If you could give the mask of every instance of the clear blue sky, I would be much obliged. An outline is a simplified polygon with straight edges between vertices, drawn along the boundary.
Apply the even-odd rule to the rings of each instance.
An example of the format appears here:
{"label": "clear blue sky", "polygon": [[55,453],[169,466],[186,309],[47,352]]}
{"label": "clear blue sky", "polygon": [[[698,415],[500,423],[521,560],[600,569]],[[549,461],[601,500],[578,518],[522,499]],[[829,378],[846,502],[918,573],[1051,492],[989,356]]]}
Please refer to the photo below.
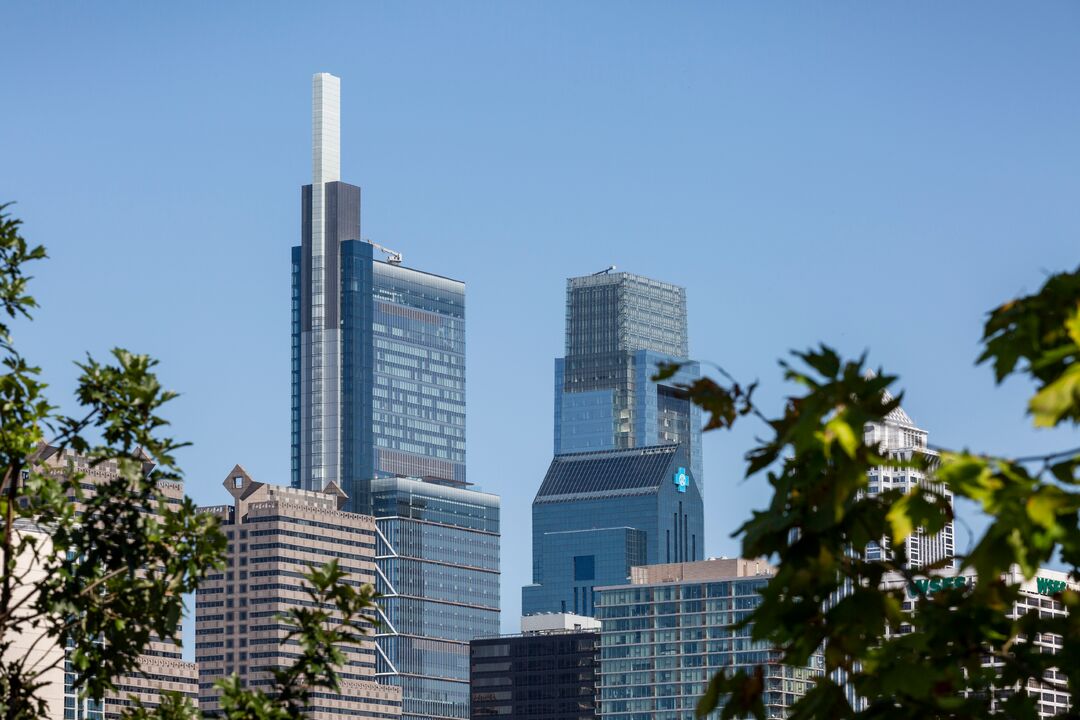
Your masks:
{"label": "clear blue sky", "polygon": [[[994,390],[989,369],[973,367],[983,312],[1014,293],[1036,290],[1047,272],[1074,268],[1080,260],[1080,5],[1073,3],[429,3],[39,3],[8,4],[0,52],[0,199],[16,200],[29,237],[48,246],[52,259],[37,269],[38,321],[17,326],[18,345],[45,370],[57,402],[68,402],[79,356],[121,345],[160,357],[166,383],[184,394],[171,413],[177,435],[195,442],[182,456],[190,495],[205,504],[223,502],[222,478],[239,461],[260,481],[288,482],[290,246],[299,242],[299,187],[310,178],[310,76],[324,70],[342,77],[343,179],[363,186],[364,234],[404,253],[407,264],[467,281],[469,479],[503,498],[503,627],[516,629],[521,585],[530,579],[529,504],[551,457],[553,358],[563,353],[564,278],[611,266],[682,284],[688,288],[692,354],[764,383],[760,399],[774,409],[782,393],[776,357],[822,339],[903,375],[907,410],[937,444],[1028,453],[1063,446],[1069,438],[1031,431],[1023,415],[1024,383]],[[743,483],[741,457],[761,429],[749,424],[737,433],[709,435],[705,449],[708,553],[734,554],[731,531],[765,498],[761,479]]]}

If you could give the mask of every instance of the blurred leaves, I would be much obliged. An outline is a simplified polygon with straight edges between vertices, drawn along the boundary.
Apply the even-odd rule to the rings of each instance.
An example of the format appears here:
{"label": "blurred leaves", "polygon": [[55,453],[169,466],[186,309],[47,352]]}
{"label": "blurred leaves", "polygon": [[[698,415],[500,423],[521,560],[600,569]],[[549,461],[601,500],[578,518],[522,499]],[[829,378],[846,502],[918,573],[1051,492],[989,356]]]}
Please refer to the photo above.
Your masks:
{"label": "blurred leaves", "polygon": [[[1035,682],[1051,683],[1080,708],[1080,616],[1057,617],[1042,612],[1014,613],[1023,581],[1031,584],[1042,566],[1056,560],[1068,566],[1073,583],[1080,580],[1080,494],[1076,490],[1080,450],[1020,459],[913,447],[901,452],[881,452],[875,432],[902,398],[889,392],[896,378],[865,367],[865,357],[848,360],[824,344],[780,363],[786,379],[796,388],[777,417],[767,417],[725,372],[723,386],[707,380],[685,387],[692,401],[720,416],[707,427],[729,427],[748,414],[765,420],[769,435],[747,453],[747,477],[763,476],[772,488],[771,502],[738,529],[744,556],[765,558],[777,567],[757,606],[739,625],[750,626],[759,648],[782,652],[782,663],[795,668],[820,668],[816,683],[791,711],[791,717],[806,720],[832,718],[988,718],[993,710],[1015,718],[1037,717],[1039,695],[1023,690]],[[1015,374],[1030,377],[1037,387],[1028,408],[1039,428],[1080,421],[1080,271],[1052,275],[1037,294],[1008,302],[989,314],[979,363],[992,361],[998,383]],[[986,525],[967,554],[938,563],[909,566],[907,543],[914,537],[932,537],[953,519],[950,496],[972,500],[986,515]],[[768,695],[759,670],[715,677],[697,708],[699,718],[722,709],[722,717],[758,716]],[[1073,611],[1080,602],[1080,592],[1043,578],[1036,588]],[[869,493],[869,478],[899,473],[920,478],[908,491],[883,486]],[[1050,654],[1039,641],[1056,635],[1062,637]]]}

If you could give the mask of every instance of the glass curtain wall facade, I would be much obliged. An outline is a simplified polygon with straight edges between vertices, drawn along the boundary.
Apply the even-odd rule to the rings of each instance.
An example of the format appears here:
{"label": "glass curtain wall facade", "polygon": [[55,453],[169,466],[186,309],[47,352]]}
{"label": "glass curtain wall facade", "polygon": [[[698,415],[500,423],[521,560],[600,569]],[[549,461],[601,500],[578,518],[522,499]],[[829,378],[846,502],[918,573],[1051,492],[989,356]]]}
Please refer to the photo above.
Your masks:
{"label": "glass curtain wall facade", "polygon": [[321,73],[315,77],[313,116],[314,182],[301,188],[301,244],[292,249],[291,366],[291,485],[318,492],[333,481],[348,495],[348,511],[372,513],[369,484],[372,477],[408,475],[465,483],[465,350],[464,283],[402,266],[399,256],[391,255],[388,261],[376,260],[372,243],[361,241],[361,189],[338,180],[339,112],[336,79]]}
{"label": "glass curtain wall facade", "polygon": [[[747,576],[746,560],[723,560],[635,569],[634,584],[603,588],[598,591],[598,617],[602,623],[598,693],[599,717],[623,720],[695,720],[695,703],[703,695],[710,679],[718,672],[753,671],[756,666],[764,666],[766,718],[783,718],[797,699],[807,692],[824,669],[823,656],[815,655],[807,667],[791,667],[781,664],[781,653],[751,638],[752,627],[732,628],[761,602],[760,590],[768,583],[769,575]],[[719,710],[709,717],[719,718]]]}
{"label": "glass curtain wall facade", "polygon": [[[402,475],[430,477],[457,482],[465,482],[465,352],[464,283],[374,259],[372,244],[351,239],[340,244],[341,278],[340,306],[341,324],[341,486],[350,499],[350,510],[371,514],[369,482],[372,477]],[[299,301],[294,301],[293,371],[293,485],[308,487],[301,473],[304,425],[302,385],[297,367],[302,360],[303,335],[296,332]],[[296,261],[303,253],[294,247],[294,298],[304,294],[296,285],[303,274]]]}
{"label": "glass curtain wall facade", "polygon": [[633,565],[700,560],[703,556],[703,534],[704,516],[702,498],[683,445],[663,445],[624,450],[613,450],[555,456],[533,503],[533,583],[522,589],[522,615],[551,612],[594,615],[597,586],[624,584]]}
{"label": "glass curtain wall facade", "polygon": [[[625,449],[670,442],[686,444],[690,458],[690,466],[700,483],[703,473],[700,440],[701,414],[675,385],[692,381],[701,375],[699,365],[688,360],[686,293],[681,287],[628,273],[603,273],[567,280],[565,357],[555,360],[555,392],[554,453],[560,454],[592,450]],[[684,362],[678,375],[659,383],[651,381],[659,362]]]}
{"label": "glass curtain wall facade", "polygon": [[380,478],[372,481],[372,496],[378,530],[377,559],[377,588],[383,596],[379,602],[384,621],[375,638],[380,651],[376,669],[381,682],[402,687],[402,718],[469,718],[470,709],[469,674],[469,642],[474,638],[499,633],[499,497],[463,487],[411,478]]}

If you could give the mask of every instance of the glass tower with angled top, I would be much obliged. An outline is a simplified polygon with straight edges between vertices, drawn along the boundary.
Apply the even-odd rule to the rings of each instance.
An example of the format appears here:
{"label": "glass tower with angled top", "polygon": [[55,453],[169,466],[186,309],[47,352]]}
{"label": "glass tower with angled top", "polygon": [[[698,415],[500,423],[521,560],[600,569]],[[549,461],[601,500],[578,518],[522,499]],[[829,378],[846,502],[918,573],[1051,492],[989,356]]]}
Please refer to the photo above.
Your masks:
{"label": "glass tower with angled top", "polygon": [[[687,312],[685,288],[630,273],[606,271],[567,280],[565,357],[555,360],[554,451],[556,455],[594,450],[625,449],[668,443],[685,444],[693,474],[699,484],[703,481],[701,442],[702,414],[676,386],[700,377],[700,365],[688,359]],[[652,381],[659,363],[677,362],[683,365],[677,376],[661,382]]]}
{"label": "glass tower with angled top", "polygon": [[302,243],[292,249],[292,485],[316,493],[336,484],[347,497],[342,510],[375,517],[379,546],[376,568],[386,629],[375,634],[377,680],[401,688],[404,719],[440,718],[463,720],[469,716],[468,643],[474,634],[490,634],[498,627],[498,498],[467,486],[465,467],[465,290],[463,282],[405,266],[400,254],[361,238],[361,189],[339,180],[339,80],[323,73],[313,79],[313,182],[301,191]]}
{"label": "glass tower with angled top", "polygon": [[361,188],[340,181],[340,80],[324,72],[313,77],[313,182],[301,189],[302,243],[292,249],[292,486],[319,491],[333,480],[347,493],[349,511],[371,514],[371,478],[404,475],[465,483],[465,345],[464,282],[403,266],[400,255],[389,250],[385,261],[372,243],[361,240]]}
{"label": "glass tower with angled top", "polygon": [[533,502],[533,583],[522,589],[522,615],[567,612],[590,616],[595,613],[596,587],[625,583],[633,566],[702,560],[704,515],[702,497],[683,445],[667,444],[632,449],[595,451],[555,456]]}

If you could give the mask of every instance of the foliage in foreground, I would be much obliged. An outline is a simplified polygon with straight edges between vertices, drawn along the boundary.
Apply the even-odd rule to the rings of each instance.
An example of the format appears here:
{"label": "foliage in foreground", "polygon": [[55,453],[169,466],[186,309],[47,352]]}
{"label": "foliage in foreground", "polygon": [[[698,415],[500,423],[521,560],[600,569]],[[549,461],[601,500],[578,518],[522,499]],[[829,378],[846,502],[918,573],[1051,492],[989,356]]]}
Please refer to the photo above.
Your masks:
{"label": "foliage in foreground", "polygon": [[[82,411],[76,418],[63,415],[46,399],[39,369],[16,351],[10,321],[29,318],[37,304],[28,291],[27,264],[45,258],[45,248],[30,245],[20,233],[20,222],[0,207],[0,454],[3,575],[0,579],[0,716],[6,720],[34,720],[48,716],[43,694],[50,673],[63,668],[64,654],[44,652],[46,645],[66,644],[77,691],[100,700],[119,675],[136,671],[139,655],[147,649],[152,637],[177,639],[185,593],[191,593],[208,573],[222,566],[226,540],[211,516],[199,512],[189,497],[176,504],[167,503],[157,483],[182,480],[173,454],[184,445],[162,433],[168,425],[159,412],[176,395],[162,388],[154,372],[156,360],[117,348],[108,364],[89,358],[81,364],[76,399]],[[220,680],[224,716],[233,720],[282,720],[300,717],[313,691],[339,688],[338,668],[345,663],[341,646],[358,642],[372,622],[373,589],[342,583],[344,572],[333,563],[307,575],[311,606],[294,608],[285,619],[302,652],[292,666],[275,670],[271,693],[243,688],[235,677]],[[75,451],[90,460],[90,468],[115,462],[118,477],[86,483],[85,472],[50,472],[40,464],[46,439],[53,448]],[[125,712],[132,718],[192,719],[200,716],[190,699],[173,694],[158,708],[133,707]],[[40,637],[29,653],[18,641]]]}
{"label": "foliage in foreground", "polygon": [[[1061,562],[1080,581],[1079,474],[1080,447],[1036,457],[1011,458],[964,450],[942,451],[933,478],[957,497],[974,501],[989,523],[959,560],[961,570],[976,572],[980,581],[970,588],[924,593],[905,566],[905,542],[916,532],[935,533],[952,517],[940,487],[926,486],[904,495],[898,489],[867,497],[868,471],[877,466],[903,467],[863,442],[865,423],[881,421],[901,401],[885,392],[897,379],[882,372],[868,373],[864,357],[848,361],[826,346],[794,354],[795,362],[781,362],[786,379],[798,386],[778,417],[768,418],[751,400],[751,392],[723,372],[723,383],[705,378],[683,388],[711,417],[708,428],[725,428],[751,414],[765,421],[770,436],[747,454],[747,476],[764,475],[773,490],[772,502],[738,529],[744,557],[768,557],[778,568],[751,617],[753,637],[781,649],[784,663],[802,667],[816,650],[824,648],[826,672],[790,715],[798,720],[849,718],[869,719],[988,718],[995,689],[1020,688],[997,707],[995,717],[1035,718],[1039,700],[1024,689],[1029,679],[1044,680],[1080,709],[1080,594],[1068,588],[1052,597],[1071,612],[1068,618],[1039,617],[1037,612],[1010,619],[1020,588],[1001,579],[1015,565],[1030,580],[1042,564]],[[1028,377],[1037,387],[1027,409],[1037,427],[1076,426],[1080,421],[1080,272],[1052,275],[1038,293],[1006,303],[988,314],[979,361],[991,363],[998,384],[1012,376]],[[721,707],[721,718],[764,716],[762,675],[742,673],[714,678],[697,708],[701,718]],[[869,561],[852,551],[885,537],[895,552],[887,561]],[[1055,655],[1045,653],[1029,640],[1042,633],[1058,634],[1064,642]],[[902,573],[908,587],[881,588],[885,573]],[[846,677],[866,705],[851,706],[841,680]],[[909,591],[919,596],[914,611],[904,611],[901,604]],[[667,366],[657,377],[670,377],[678,366]],[[1058,668],[1056,679],[1045,679],[1049,668]],[[929,470],[926,459],[909,461]]]}

